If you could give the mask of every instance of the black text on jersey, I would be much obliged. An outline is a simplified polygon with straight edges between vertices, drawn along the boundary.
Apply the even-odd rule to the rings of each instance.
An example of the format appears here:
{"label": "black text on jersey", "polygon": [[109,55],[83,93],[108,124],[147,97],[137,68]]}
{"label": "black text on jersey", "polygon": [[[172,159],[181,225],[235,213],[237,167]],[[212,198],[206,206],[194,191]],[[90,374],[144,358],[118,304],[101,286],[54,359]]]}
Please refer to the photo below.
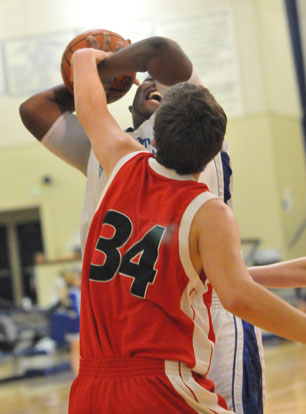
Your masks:
{"label": "black text on jersey", "polygon": [[[132,234],[133,228],[132,222],[126,215],[114,210],[109,210],[106,214],[104,219],[102,225],[109,225],[114,228],[114,232],[111,238],[99,237],[96,247],[97,251],[104,253],[104,257],[103,264],[90,264],[90,273],[89,277],[91,281],[109,282],[118,274],[129,277],[134,279],[131,285],[130,292],[133,295],[144,299],[149,283],[153,285],[157,272],[155,265],[158,258],[160,245],[166,229],[165,227],[159,225],[155,225],[139,240],[132,245],[125,253],[122,257],[119,249],[128,241]],[[137,263],[132,260],[138,257]]]}

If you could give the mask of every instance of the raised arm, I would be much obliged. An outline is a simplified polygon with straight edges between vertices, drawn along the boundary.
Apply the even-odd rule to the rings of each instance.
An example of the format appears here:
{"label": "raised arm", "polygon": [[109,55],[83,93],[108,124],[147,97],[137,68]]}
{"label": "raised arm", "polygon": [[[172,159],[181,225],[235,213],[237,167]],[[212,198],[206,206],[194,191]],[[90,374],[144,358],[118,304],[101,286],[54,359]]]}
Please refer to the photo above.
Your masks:
{"label": "raised arm", "polygon": [[189,80],[192,70],[192,63],[177,43],[169,39],[162,37],[151,37],[135,43],[128,46],[109,56],[98,65],[100,77],[105,83],[109,82],[109,78],[131,72],[143,72],[148,71],[153,78],[164,85],[171,85],[180,82]]}
{"label": "raised arm", "polygon": [[140,144],[127,134],[123,132],[108,110],[105,91],[100,79],[98,72],[97,64],[109,55],[101,50],[90,48],[77,50],[73,55],[72,60],[72,67],[76,113],[79,121],[88,135],[90,141],[93,149],[98,160],[103,167],[107,176],[110,175],[116,163],[126,154],[135,151],[145,149]]}
{"label": "raised arm", "polygon": [[200,209],[195,219],[192,227],[196,233],[198,232],[199,251],[205,273],[215,290],[224,308],[251,323],[275,334],[296,341],[306,343],[306,316],[259,284],[253,281],[244,264],[240,252],[240,237],[238,225],[232,211],[219,200],[211,200]]}
{"label": "raised arm", "polygon": [[51,152],[70,165],[78,169],[85,175],[87,174],[87,166],[91,147],[88,139],[83,129],[78,122],[76,118],[72,113],[74,110],[74,99],[64,85],[60,85],[53,88],[43,91],[32,96],[20,106],[20,116],[25,126],[32,134],[39,141]]}
{"label": "raised arm", "polygon": [[[99,64],[99,73],[102,80],[105,84],[109,84],[112,79],[116,76],[131,72],[141,72],[148,71],[153,78],[165,85],[171,85],[181,81],[185,81],[189,79],[192,71],[192,63],[177,43],[169,39],[161,37],[153,37],[137,42],[110,55]],[[58,118],[62,114],[67,111],[74,112],[74,99],[64,85],[60,85],[34,95],[20,105],[20,115],[23,122],[27,129],[40,141]]]}
{"label": "raised arm", "polygon": [[49,129],[60,116],[62,114],[67,111],[72,112],[74,111],[74,100],[72,96],[64,85],[60,85],[53,88],[43,91],[32,96],[23,103],[21,105],[19,109],[21,118],[24,125],[32,134],[36,138],[41,141]]}
{"label": "raised arm", "polygon": [[[74,102],[73,98],[64,85],[60,85],[32,96],[20,106],[20,116],[27,129],[53,153],[86,174],[90,146],[85,132],[71,115],[60,123],[56,123],[66,111],[74,112]],[[189,80],[192,70],[192,64],[180,47],[173,41],[160,37],[152,37],[131,45],[112,54],[100,63],[99,68],[100,76],[105,85],[109,85],[116,76],[133,71],[149,71],[152,77],[163,84],[170,85],[180,81]],[[50,140],[49,133],[52,128],[52,135]]]}

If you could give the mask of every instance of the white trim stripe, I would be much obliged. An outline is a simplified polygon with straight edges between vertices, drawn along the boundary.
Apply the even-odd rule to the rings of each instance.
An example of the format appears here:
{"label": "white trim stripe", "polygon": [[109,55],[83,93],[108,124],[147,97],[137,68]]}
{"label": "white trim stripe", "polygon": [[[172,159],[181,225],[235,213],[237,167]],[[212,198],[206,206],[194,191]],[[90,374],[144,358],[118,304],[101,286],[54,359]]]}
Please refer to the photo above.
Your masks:
{"label": "white trim stripe", "polygon": [[203,299],[203,295],[208,289],[207,284],[203,284],[198,274],[194,268],[189,253],[189,235],[192,222],[199,208],[208,201],[218,197],[206,191],[200,194],[189,204],[184,213],[180,224],[179,233],[179,254],[182,265],[189,280],[181,299],[181,309],[188,317],[192,319],[194,324],[193,341],[193,345],[195,360],[195,364],[192,370],[206,376],[210,366],[214,344],[208,338],[210,327],[209,313]]}
{"label": "white trim stripe", "polygon": [[209,391],[196,382],[192,375],[191,371],[184,363],[175,361],[165,361],[165,374],[176,391],[195,412],[199,414],[234,414],[233,412],[219,406],[218,401],[218,396],[215,394]]}
{"label": "white trim stripe", "polygon": [[155,158],[150,158],[149,161],[149,165],[152,169],[154,171],[164,177],[175,180],[180,181],[188,181],[186,180],[196,181],[194,175],[182,175],[178,174],[175,170],[164,167],[164,166],[157,162]]}
{"label": "white trim stripe", "polygon": [[193,278],[199,280],[198,272],[194,269],[189,253],[189,234],[192,222],[197,212],[201,206],[205,204],[208,200],[219,198],[207,191],[200,194],[196,197],[191,202],[186,209],[182,217],[179,232],[179,252],[181,260],[183,266],[185,271],[190,279]]}

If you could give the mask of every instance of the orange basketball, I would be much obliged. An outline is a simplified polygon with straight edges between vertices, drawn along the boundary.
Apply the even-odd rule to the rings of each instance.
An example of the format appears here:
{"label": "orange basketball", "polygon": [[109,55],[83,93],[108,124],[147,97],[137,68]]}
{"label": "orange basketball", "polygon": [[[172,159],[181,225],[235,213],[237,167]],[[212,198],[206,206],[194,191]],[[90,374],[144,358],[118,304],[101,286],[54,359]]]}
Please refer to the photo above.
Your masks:
{"label": "orange basketball", "polygon": [[[93,36],[98,42],[101,49],[103,49],[103,43],[105,34],[109,34],[109,51],[114,51],[118,42],[124,47],[130,45],[128,41],[118,34],[111,31],[101,29],[97,29],[84,32],[78,35],[69,42],[63,54],[61,62],[61,72],[64,83],[68,90],[73,94],[73,83],[70,79],[71,75],[71,60],[73,52],[78,49],[90,47],[88,40],[87,41],[88,36]],[[127,93],[131,87],[135,79],[135,72],[116,77],[107,92],[107,103],[115,102]]]}

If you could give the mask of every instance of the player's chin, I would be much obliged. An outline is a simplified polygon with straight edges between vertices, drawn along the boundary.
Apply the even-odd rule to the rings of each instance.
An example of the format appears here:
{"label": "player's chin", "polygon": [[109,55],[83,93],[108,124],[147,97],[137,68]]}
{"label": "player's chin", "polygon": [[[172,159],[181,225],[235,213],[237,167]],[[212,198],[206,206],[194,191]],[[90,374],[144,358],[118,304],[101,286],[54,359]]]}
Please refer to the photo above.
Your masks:
{"label": "player's chin", "polygon": [[151,115],[155,112],[156,112],[160,105],[160,102],[159,102],[155,100],[146,100],[144,103],[144,108],[146,112],[146,113],[150,113]]}

